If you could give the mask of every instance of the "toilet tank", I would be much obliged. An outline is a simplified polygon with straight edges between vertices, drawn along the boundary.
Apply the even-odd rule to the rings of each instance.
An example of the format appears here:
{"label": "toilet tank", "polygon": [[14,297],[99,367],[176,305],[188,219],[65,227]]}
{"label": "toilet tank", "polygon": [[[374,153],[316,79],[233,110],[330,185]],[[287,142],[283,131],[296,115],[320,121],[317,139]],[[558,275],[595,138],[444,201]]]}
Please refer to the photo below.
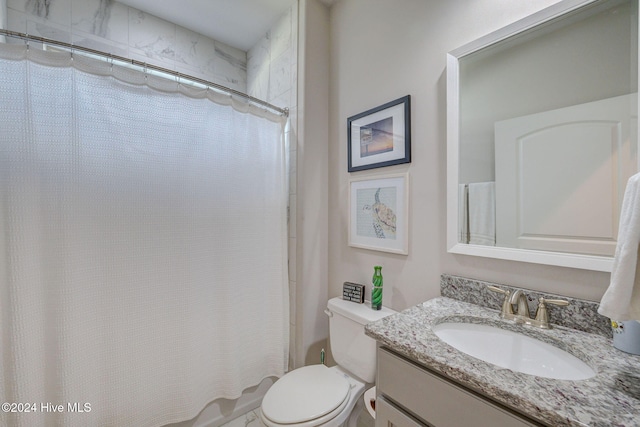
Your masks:
{"label": "toilet tank", "polygon": [[379,310],[371,310],[369,301],[362,304],[355,303],[338,298],[333,298],[328,301],[328,310],[330,329],[329,334],[332,354],[334,359],[339,366],[348,371],[367,383],[373,383],[375,379],[376,365],[376,341],[365,335],[364,326],[369,323],[383,318],[396,312],[386,307]]}

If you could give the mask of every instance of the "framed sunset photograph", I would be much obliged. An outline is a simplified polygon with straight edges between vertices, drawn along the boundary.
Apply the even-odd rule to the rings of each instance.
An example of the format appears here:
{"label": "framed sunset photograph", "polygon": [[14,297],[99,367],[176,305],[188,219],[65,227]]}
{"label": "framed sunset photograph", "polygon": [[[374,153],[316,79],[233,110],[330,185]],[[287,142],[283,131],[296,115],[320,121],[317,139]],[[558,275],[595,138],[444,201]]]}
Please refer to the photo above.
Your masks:
{"label": "framed sunset photograph", "polygon": [[410,113],[410,95],[406,96],[348,118],[348,172],[352,172],[411,162]]}

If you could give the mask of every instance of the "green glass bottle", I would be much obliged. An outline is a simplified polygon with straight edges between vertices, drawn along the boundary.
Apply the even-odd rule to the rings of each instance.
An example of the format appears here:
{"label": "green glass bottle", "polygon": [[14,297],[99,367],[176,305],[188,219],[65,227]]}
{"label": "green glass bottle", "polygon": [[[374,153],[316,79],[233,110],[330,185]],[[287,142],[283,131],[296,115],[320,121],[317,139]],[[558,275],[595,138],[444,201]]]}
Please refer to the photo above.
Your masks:
{"label": "green glass bottle", "polygon": [[374,274],[372,280],[371,308],[375,310],[381,310],[382,306],[383,277],[381,272],[382,266],[374,266]]}

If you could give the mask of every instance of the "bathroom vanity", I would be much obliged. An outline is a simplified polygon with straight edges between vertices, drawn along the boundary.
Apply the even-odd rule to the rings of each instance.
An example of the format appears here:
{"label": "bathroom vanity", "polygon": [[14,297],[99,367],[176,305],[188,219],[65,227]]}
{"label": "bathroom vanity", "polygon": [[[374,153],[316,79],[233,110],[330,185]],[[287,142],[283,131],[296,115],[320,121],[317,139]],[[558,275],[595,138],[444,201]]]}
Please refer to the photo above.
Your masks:
{"label": "bathroom vanity", "polygon": [[[603,329],[603,318],[595,313],[596,303],[570,299],[569,307],[553,307],[550,311],[553,329],[545,330],[501,319],[499,315],[500,300],[486,290],[487,283],[443,275],[441,283],[443,297],[436,298],[367,326],[365,333],[379,342],[378,357],[376,418],[377,426],[448,426],[640,426],[640,357],[621,352],[612,346],[610,330]],[[547,377],[527,374],[498,366],[468,355],[441,340],[433,330],[441,323],[463,321],[485,324],[522,334],[552,345],[578,358],[593,370],[592,376],[578,380],[556,379],[554,375],[563,376],[563,372],[553,373]],[[556,325],[565,321],[578,323],[584,331]],[[534,298],[529,298],[532,308],[537,305]],[[513,358],[523,357],[513,353]]]}
{"label": "bathroom vanity", "polygon": [[498,404],[451,381],[445,377],[386,348],[381,347],[378,352],[378,374],[376,408],[376,425],[381,426],[393,425],[400,427],[422,426],[421,420],[425,420],[427,425],[440,426],[462,426],[491,427],[500,426],[529,427],[542,425],[515,413]]}

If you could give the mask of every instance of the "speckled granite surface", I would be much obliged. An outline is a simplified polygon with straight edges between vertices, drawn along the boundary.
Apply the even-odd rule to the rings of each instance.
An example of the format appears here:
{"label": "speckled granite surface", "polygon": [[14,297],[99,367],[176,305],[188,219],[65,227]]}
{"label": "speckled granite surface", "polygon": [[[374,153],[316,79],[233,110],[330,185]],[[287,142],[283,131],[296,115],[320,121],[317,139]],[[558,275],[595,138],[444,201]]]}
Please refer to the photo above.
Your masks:
{"label": "speckled granite surface", "polygon": [[455,276],[443,274],[440,281],[441,295],[447,297],[493,309],[500,310],[504,296],[486,289],[489,284],[507,290],[513,291],[520,289],[524,291],[528,299],[530,314],[534,314],[537,308],[539,298],[544,297],[550,299],[561,299],[569,301],[569,306],[563,307],[548,305],[550,323],[586,332],[598,334],[611,338],[612,334],[610,319],[597,313],[598,303],[554,294],[542,293],[521,288]]}
{"label": "speckled granite surface", "polygon": [[[640,426],[640,356],[629,355],[614,348],[609,338],[596,334],[592,334],[560,327],[549,330],[544,330],[516,324],[500,319],[498,311],[445,297],[439,297],[390,316],[366,326],[366,334],[392,350],[409,358],[433,370],[502,404],[521,412],[542,423],[552,426],[628,426]],[[562,348],[587,363],[597,373],[595,377],[579,381],[557,380],[532,376],[501,368],[464,354],[440,340],[432,330],[433,326],[446,320],[455,319],[484,323],[516,331],[553,344]]]}

